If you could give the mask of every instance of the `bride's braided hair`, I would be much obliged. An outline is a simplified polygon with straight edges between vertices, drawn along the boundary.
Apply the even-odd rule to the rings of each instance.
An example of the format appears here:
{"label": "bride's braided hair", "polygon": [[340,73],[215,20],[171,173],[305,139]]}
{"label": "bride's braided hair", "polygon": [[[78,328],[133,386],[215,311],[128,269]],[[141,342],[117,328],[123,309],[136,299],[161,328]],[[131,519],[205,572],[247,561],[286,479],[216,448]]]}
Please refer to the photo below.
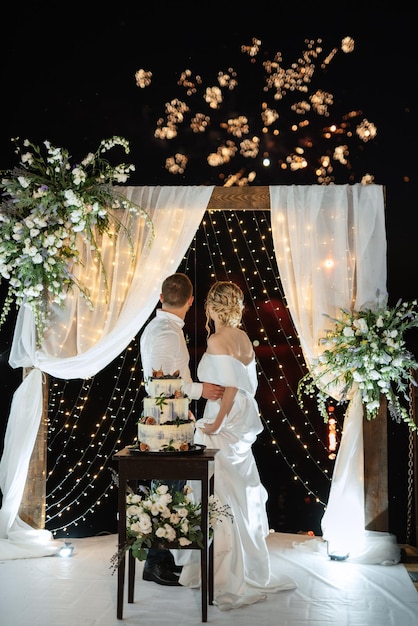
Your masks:
{"label": "bride's braided hair", "polygon": [[213,310],[218,316],[220,322],[224,325],[238,327],[241,321],[244,308],[244,298],[243,293],[239,286],[233,283],[225,281],[217,281],[210,289],[207,295],[205,304],[206,318],[206,327],[209,336],[210,332],[210,321],[209,308]]}

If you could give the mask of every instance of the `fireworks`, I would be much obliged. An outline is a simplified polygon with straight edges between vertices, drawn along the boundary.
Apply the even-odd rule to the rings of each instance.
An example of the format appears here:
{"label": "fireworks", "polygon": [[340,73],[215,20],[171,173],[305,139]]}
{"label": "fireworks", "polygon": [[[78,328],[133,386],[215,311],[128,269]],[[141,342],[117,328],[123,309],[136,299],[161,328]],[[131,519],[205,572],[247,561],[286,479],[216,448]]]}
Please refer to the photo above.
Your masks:
{"label": "fireworks", "polygon": [[[286,171],[296,176],[303,170],[308,171],[318,184],[336,183],[336,169],[345,183],[343,172],[350,182],[355,182],[350,153],[360,143],[367,143],[375,138],[377,131],[375,124],[364,118],[362,110],[347,111],[341,119],[330,122],[336,98],[329,90],[320,87],[321,76],[340,55],[354,52],[354,40],[345,36],[339,48],[333,47],[327,52],[321,39],[307,39],[297,59],[286,65],[282,51],[275,52],[269,60],[260,40],[254,38],[250,44],[241,46],[241,52],[251,65],[239,75],[232,66],[216,73],[217,84],[206,85],[202,74],[194,75],[190,69],[181,70],[175,87],[184,90],[182,98],[174,97],[165,104],[165,116],[157,118],[154,136],[156,140],[172,142],[175,147],[165,159],[165,167],[170,174],[185,174],[190,159],[217,169],[221,181],[253,181],[258,167],[268,164],[278,179]],[[140,69],[135,74],[136,85],[141,88],[150,87],[153,72]],[[373,181],[372,174],[363,175],[359,180],[365,183]],[[257,96],[260,90],[260,103],[254,115],[254,100]],[[238,87],[242,95],[233,97]],[[198,137],[205,133],[204,145]],[[252,110],[245,111],[251,104]]]}

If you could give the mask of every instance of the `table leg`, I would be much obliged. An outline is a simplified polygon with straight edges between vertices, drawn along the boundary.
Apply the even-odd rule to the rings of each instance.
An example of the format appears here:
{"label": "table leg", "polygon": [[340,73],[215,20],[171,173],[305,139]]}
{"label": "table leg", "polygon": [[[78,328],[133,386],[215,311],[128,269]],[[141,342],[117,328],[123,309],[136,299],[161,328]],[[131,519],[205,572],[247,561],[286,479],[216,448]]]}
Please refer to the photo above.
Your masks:
{"label": "table leg", "polygon": [[126,541],[126,492],[127,484],[126,477],[121,471],[119,474],[118,501],[118,549],[123,551],[118,566],[118,578],[117,601],[117,619],[123,619],[124,586],[126,562],[126,552],[124,549]]}
{"label": "table leg", "polygon": [[207,479],[202,481],[202,507],[201,511],[202,521],[203,541],[204,547],[201,553],[201,580],[202,622],[207,622],[208,592],[208,551],[209,529],[208,500],[209,495],[208,488],[208,477]]}
{"label": "table leg", "polygon": [[[209,540],[209,533],[208,534],[208,539],[210,542],[209,547],[209,559],[208,557],[209,563],[208,569],[209,575],[209,604],[213,606],[214,592],[214,549],[213,540]],[[210,495],[214,495],[214,476],[212,476],[210,480],[210,487],[209,491]]]}
{"label": "table leg", "polygon": [[129,550],[128,559],[128,603],[134,603],[134,588],[135,578],[136,560],[133,556],[131,550]]}
{"label": "table leg", "polygon": [[209,576],[209,604],[213,606],[214,592],[214,574],[213,551],[213,540],[212,540],[209,547],[209,560],[208,558],[209,564],[208,568]]}
{"label": "table leg", "polygon": [[200,480],[202,485],[202,521],[203,549],[199,548],[201,553],[201,594],[202,622],[207,622],[208,612],[208,602],[213,605],[214,595],[214,584],[213,541],[209,541],[209,496],[214,494],[214,454],[218,451],[207,451],[197,457],[170,459],[168,464],[162,455],[164,469],[160,466],[162,461],[146,456],[142,458],[131,455],[130,451],[124,449],[113,457],[119,463],[118,486],[118,550],[120,558],[118,565],[117,581],[117,620],[123,620],[124,587],[126,568],[128,566],[128,603],[134,603],[134,593],[136,561],[129,549],[126,557],[126,496],[128,484],[134,481],[158,479],[160,475],[165,476],[171,474],[173,478],[186,479],[189,475],[191,480]]}
{"label": "table leg", "polygon": [[123,606],[124,586],[125,564],[125,555],[123,555],[119,561],[118,570],[118,578],[117,601],[117,619],[123,619]]}

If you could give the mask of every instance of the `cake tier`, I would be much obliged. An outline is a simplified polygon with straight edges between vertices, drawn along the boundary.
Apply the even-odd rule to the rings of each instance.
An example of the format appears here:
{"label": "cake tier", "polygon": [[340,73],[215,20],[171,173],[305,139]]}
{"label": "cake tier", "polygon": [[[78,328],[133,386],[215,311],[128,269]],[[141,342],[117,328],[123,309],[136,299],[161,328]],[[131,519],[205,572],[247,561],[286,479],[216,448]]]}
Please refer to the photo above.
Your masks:
{"label": "cake tier", "polygon": [[143,410],[144,422],[148,416],[154,418],[156,424],[164,424],[179,421],[187,421],[189,418],[189,398],[152,398],[144,398],[143,405]]}
{"label": "cake tier", "polygon": [[148,395],[155,398],[162,395],[168,397],[174,397],[175,395],[178,397],[184,397],[183,388],[183,384],[184,382],[182,378],[152,378],[148,380],[147,385]]}
{"label": "cake tier", "polygon": [[167,449],[172,450],[187,450],[193,445],[194,439],[194,422],[190,422],[185,424],[175,425],[167,425],[163,426],[138,423],[138,441],[141,449],[153,452],[162,452]]}

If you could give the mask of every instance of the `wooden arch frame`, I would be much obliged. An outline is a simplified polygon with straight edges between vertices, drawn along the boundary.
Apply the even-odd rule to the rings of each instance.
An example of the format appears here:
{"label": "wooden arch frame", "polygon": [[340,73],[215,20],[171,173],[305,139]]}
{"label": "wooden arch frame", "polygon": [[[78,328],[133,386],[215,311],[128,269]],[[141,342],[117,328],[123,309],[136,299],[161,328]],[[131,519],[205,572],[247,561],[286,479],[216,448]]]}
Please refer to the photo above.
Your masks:
{"label": "wooden arch frame", "polygon": [[[386,400],[383,396],[377,418],[373,422],[363,419],[365,515],[365,526],[366,530],[385,532],[389,531],[388,494],[388,467],[387,410]],[[43,398],[44,406],[39,432],[31,458],[25,490],[19,512],[19,517],[35,528],[45,528],[46,492],[46,471],[48,388],[48,378],[45,374]],[[223,187],[214,187],[206,211],[270,211],[270,195],[268,186]]]}

